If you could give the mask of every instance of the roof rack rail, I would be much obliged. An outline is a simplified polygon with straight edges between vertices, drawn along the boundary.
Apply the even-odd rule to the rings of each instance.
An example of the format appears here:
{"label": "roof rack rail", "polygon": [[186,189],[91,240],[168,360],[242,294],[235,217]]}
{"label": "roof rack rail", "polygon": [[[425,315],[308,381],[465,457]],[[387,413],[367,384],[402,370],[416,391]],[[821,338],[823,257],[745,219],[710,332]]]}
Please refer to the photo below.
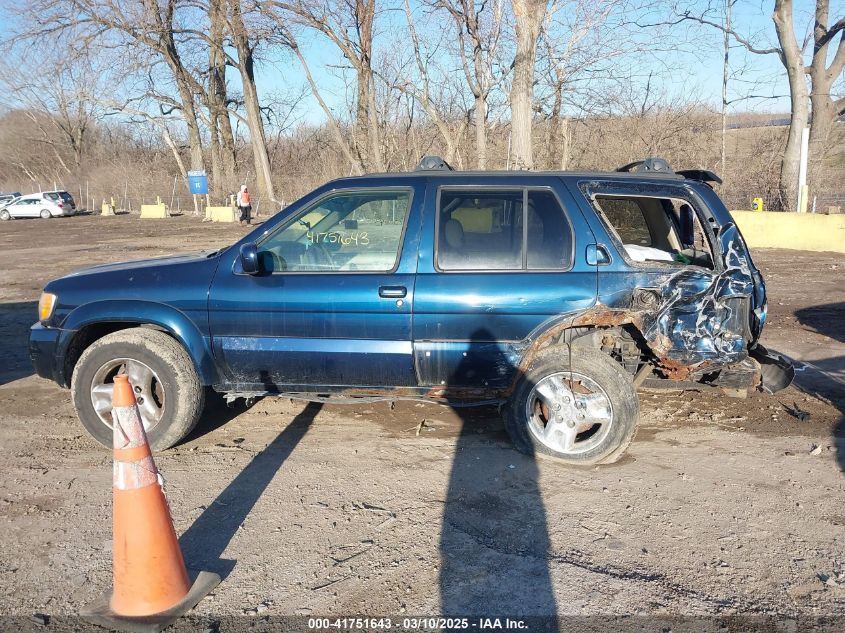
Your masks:
{"label": "roof rack rail", "polygon": [[414,171],[454,171],[454,169],[443,159],[439,156],[433,155],[427,155],[422,158]]}
{"label": "roof rack rail", "polygon": [[617,169],[616,172],[623,172],[646,173],[652,172],[672,174],[675,173],[667,161],[664,159],[656,157],[651,157],[641,160],[632,162]]}

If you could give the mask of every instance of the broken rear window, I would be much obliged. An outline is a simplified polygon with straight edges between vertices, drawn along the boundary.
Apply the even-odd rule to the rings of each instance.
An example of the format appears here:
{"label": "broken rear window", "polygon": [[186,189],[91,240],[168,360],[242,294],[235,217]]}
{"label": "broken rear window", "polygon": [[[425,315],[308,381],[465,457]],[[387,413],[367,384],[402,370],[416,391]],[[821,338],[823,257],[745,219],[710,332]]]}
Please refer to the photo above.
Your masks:
{"label": "broken rear window", "polygon": [[596,195],[595,200],[605,224],[615,233],[622,245],[628,258],[636,263],[659,262],[682,265],[695,265],[713,269],[712,250],[697,215],[688,201],[680,199],[639,196],[624,196]]}

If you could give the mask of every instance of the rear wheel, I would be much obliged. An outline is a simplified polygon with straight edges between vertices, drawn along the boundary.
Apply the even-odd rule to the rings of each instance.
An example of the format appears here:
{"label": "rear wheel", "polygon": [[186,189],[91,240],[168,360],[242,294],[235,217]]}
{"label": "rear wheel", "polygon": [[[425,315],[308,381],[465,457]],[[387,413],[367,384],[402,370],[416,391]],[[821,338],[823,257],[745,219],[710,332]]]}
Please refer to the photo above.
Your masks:
{"label": "rear wheel", "polygon": [[601,352],[572,350],[571,356],[566,346],[553,346],[541,352],[521,379],[505,411],[505,426],[516,448],[524,453],[546,455],[574,465],[588,465],[617,461],[634,437],[638,419],[638,398],[630,377],[614,360]]}
{"label": "rear wheel", "polygon": [[75,367],[72,379],[72,397],[80,420],[88,432],[100,443],[109,447],[113,446],[111,411],[111,401],[114,377],[120,374],[127,374],[133,387],[141,416],[152,450],[161,450],[171,447],[182,439],[194,428],[203,410],[204,392],[190,356],[178,342],[163,332],[146,328],[133,328],[110,334],[98,340],[85,350]]}
{"label": "rear wheel", "polygon": [[52,217],[51,212],[47,209],[42,209],[40,212],[40,217],[44,219],[49,219]]}
{"label": "rear wheel", "polygon": [[0,220],[6,221],[11,219],[11,215],[8,210],[4,209],[0,212]]}

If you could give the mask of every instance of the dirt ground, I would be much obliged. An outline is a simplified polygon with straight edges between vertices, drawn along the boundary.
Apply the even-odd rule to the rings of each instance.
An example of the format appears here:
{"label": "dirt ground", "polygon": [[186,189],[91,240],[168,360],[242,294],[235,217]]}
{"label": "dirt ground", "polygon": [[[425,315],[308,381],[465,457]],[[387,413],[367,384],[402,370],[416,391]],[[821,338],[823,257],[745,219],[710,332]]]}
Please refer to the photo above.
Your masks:
{"label": "dirt ground", "polygon": [[[838,254],[763,250],[753,253],[769,284],[770,318],[764,343],[800,361],[796,384],[775,396],[754,393],[742,401],[713,392],[642,392],[641,428],[627,455],[616,465],[581,470],[527,457],[512,451],[496,411],[411,403],[322,406],[272,398],[230,408],[216,401],[189,440],[157,457],[188,566],[223,572],[225,581],[195,609],[200,616],[391,616],[451,614],[530,616],[534,615],[767,616],[810,619],[845,616],[845,478],[845,258]],[[25,348],[40,289],[50,279],[85,265],[209,248],[229,243],[245,232],[241,227],[203,223],[192,217],[152,220],[82,216],[68,219],[13,221],[0,226],[0,615],[72,616],[107,590],[111,579],[111,455],[89,439],[74,415],[69,392],[33,375]]]}

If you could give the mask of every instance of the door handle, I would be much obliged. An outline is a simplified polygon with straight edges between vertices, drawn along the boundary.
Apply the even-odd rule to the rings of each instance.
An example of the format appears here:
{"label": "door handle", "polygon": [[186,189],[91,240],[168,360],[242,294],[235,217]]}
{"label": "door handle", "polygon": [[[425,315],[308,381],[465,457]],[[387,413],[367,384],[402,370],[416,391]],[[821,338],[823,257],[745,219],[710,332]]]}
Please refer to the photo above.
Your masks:
{"label": "door handle", "polygon": [[381,286],[379,289],[379,296],[385,298],[402,298],[406,297],[407,293],[407,288],[403,286]]}

